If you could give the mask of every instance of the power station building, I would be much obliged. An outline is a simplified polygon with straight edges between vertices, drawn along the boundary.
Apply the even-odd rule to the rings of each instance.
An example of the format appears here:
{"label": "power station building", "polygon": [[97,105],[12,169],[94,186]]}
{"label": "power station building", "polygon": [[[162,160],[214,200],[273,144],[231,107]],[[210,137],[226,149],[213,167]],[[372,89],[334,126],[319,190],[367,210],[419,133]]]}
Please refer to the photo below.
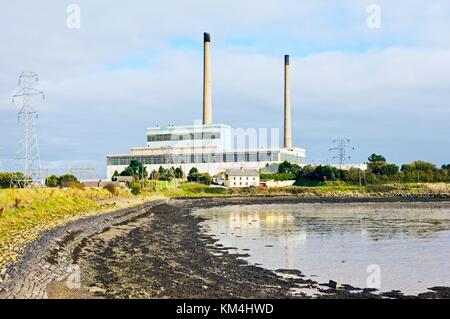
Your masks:
{"label": "power station building", "polygon": [[[245,136],[236,136],[236,132],[228,125],[212,123],[212,89],[210,56],[211,44],[210,34],[205,32],[204,37],[203,107],[203,123],[185,126],[152,127],[147,129],[147,144],[143,147],[131,148],[131,154],[107,155],[107,177],[111,178],[115,171],[122,172],[134,159],[146,166],[148,173],[160,168],[181,167],[186,174],[191,168],[196,167],[199,171],[214,175],[226,170],[239,168],[250,169],[261,169],[273,163],[279,163],[286,160],[300,165],[305,164],[305,149],[297,148],[292,146],[290,95],[289,60],[289,56],[285,55],[284,66],[284,140],[283,147],[263,147],[255,146],[235,147],[234,138],[249,138]],[[246,134],[242,130],[239,134]]]}

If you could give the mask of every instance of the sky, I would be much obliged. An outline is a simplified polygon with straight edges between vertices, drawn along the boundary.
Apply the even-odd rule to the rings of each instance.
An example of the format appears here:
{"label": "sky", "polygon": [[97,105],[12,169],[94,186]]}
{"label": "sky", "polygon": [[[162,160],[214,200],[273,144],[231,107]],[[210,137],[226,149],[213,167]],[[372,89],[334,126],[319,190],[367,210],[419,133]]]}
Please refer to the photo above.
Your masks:
{"label": "sky", "polygon": [[[36,88],[45,92],[46,101],[35,100],[34,106],[39,113],[37,127],[42,166],[52,172],[64,173],[73,168],[96,167],[100,176],[105,175],[106,154],[128,153],[130,148],[145,145],[145,128],[159,125],[189,125],[202,118],[202,49],[203,32],[210,32],[212,40],[213,121],[237,128],[283,128],[283,55],[290,54],[291,60],[293,141],[296,147],[306,148],[308,163],[336,162],[330,149],[335,138],[344,137],[351,139],[350,162],[364,162],[371,153],[382,153],[389,161],[399,164],[421,159],[441,165],[450,161],[450,1],[434,0],[354,0],[332,1],[328,0],[168,1],[136,1],[117,2],[93,0],[79,1],[19,1],[2,2],[0,13],[0,158],[5,169],[13,169],[20,132],[16,117],[21,105],[12,105],[11,96],[19,90],[17,80],[22,71],[31,70],[39,75],[40,82]],[[73,3],[79,8],[79,28],[73,28]],[[374,14],[372,3],[380,10],[376,17],[379,28],[373,28]]]}

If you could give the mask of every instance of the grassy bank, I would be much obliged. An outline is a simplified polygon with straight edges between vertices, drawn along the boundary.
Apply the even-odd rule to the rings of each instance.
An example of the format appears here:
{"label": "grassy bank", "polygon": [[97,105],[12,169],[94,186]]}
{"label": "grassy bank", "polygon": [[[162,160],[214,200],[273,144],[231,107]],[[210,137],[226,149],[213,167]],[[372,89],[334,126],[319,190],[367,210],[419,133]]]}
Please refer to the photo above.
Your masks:
{"label": "grassy bank", "polygon": [[375,196],[388,196],[394,194],[450,194],[450,184],[441,183],[401,184],[374,185],[368,186],[349,185],[341,183],[326,184],[314,187],[304,187],[298,186],[266,189],[260,188],[229,189],[198,184],[185,183],[178,187],[164,187],[165,183],[158,186],[156,190],[144,189],[139,196],[134,196],[127,190],[120,190],[114,195],[105,189],[64,189],[50,188],[28,189],[0,189],[0,271],[6,265],[16,260],[23,250],[26,244],[37,238],[41,232],[83,217],[103,213],[139,204],[156,198],[167,197],[194,197],[217,196],[251,196],[290,195],[310,197],[345,196],[354,197]]}
{"label": "grassy bank", "polygon": [[[375,185],[361,186],[342,183],[329,183],[313,187],[307,187],[297,186],[278,188],[248,188],[236,189],[217,187],[212,187],[204,185],[186,183],[177,188],[160,189],[156,193],[171,197],[220,196],[246,196],[289,195],[302,195],[321,196],[360,195],[387,194],[450,194],[450,184],[442,183],[406,183]],[[153,192],[144,191],[145,195]]]}
{"label": "grassy bank", "polygon": [[15,261],[27,243],[37,238],[40,233],[44,231],[83,217],[106,212],[139,204],[150,199],[142,196],[134,196],[128,191],[120,190],[115,196],[105,189],[74,189],[39,188],[35,189],[0,189],[0,269],[9,263]]}

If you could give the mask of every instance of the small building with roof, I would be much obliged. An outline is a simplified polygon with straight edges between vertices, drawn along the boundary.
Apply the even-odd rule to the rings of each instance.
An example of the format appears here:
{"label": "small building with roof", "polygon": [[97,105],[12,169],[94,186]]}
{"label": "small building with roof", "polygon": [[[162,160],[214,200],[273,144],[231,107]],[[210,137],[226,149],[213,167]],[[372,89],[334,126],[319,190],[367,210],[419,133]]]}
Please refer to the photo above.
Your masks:
{"label": "small building with roof", "polygon": [[225,172],[224,186],[229,187],[236,187],[240,188],[247,187],[258,187],[260,182],[260,172],[256,169],[233,168],[231,169],[227,169]]}

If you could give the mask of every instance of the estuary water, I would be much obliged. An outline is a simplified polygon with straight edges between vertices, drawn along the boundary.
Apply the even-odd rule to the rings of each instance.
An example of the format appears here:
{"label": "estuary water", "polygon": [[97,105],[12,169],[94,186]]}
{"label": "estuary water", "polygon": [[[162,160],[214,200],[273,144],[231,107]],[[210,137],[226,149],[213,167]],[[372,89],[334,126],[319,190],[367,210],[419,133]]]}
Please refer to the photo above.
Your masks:
{"label": "estuary water", "polygon": [[322,284],[332,280],[361,288],[377,288],[381,291],[399,290],[406,294],[417,294],[435,286],[450,286],[450,202],[444,203],[365,203],[343,204],[283,204],[228,206],[196,210],[196,214],[208,219],[202,224],[204,231],[218,239],[219,243],[226,247],[235,247],[239,253],[248,253],[247,261],[269,269],[298,269],[307,277]]}

